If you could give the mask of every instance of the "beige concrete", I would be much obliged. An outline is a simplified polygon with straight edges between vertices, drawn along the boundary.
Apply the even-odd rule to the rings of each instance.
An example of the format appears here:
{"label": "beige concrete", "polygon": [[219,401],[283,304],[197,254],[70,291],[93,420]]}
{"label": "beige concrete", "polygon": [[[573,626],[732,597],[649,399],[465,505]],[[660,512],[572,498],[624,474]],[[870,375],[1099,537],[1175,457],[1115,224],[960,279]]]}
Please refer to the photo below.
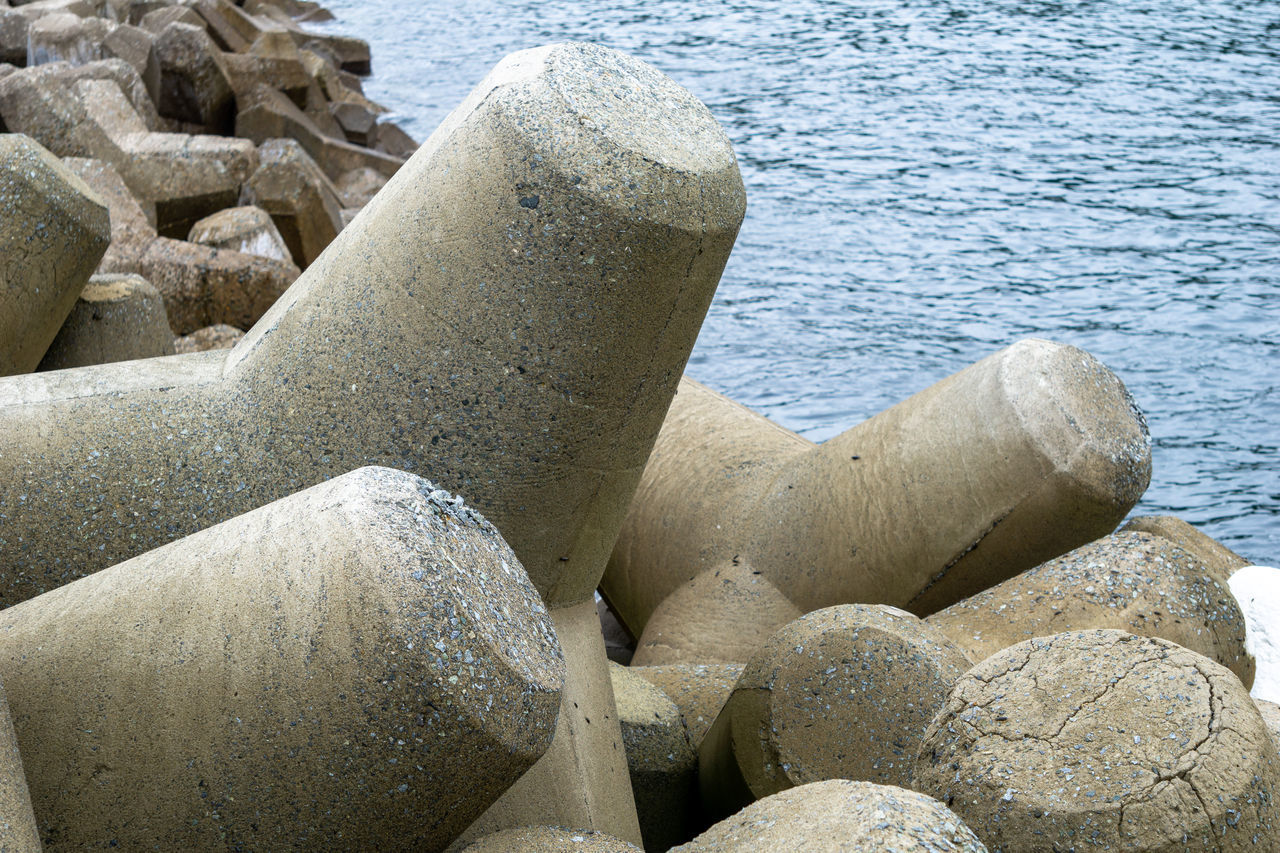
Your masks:
{"label": "beige concrete", "polygon": [[811,783],[766,797],[708,829],[692,841],[672,850],[681,853],[756,853],[760,851],[804,851],[808,853],[860,853],[878,851],[927,851],[931,853],[986,853],[987,849],[944,805],[927,796],[901,788],[858,781],[832,780]]}
{"label": "beige concrete", "polygon": [[1259,712],[1271,738],[1276,747],[1280,751],[1280,706],[1270,701],[1259,699],[1255,697],[1254,702]]}
{"label": "beige concrete", "polygon": [[135,275],[97,275],[92,277],[81,293],[68,317],[38,366],[38,370],[55,370],[175,354],[174,335],[169,326],[161,294],[147,280]]}
{"label": "beige concrete", "polygon": [[105,161],[69,157],[63,159],[64,165],[85,182],[108,207],[110,222],[110,244],[97,269],[97,273],[138,273],[140,257],[157,235],[154,225],[154,205],[145,208],[136,200],[116,169]]}
{"label": "beige concrete", "polygon": [[532,826],[505,830],[492,834],[459,848],[462,853],[538,853],[626,853],[642,849],[602,833],[545,826]]}
{"label": "beige concrete", "polygon": [[1255,706],[1237,678],[1223,666],[1164,639],[1140,637],[1113,629],[1056,634],[1023,642],[995,654],[965,673],[928,729],[915,766],[912,787],[945,801],[992,850],[1117,850],[1168,853],[1194,851],[1221,853],[1280,849],[1280,759]]}
{"label": "beige concrete", "polygon": [[1119,530],[1149,533],[1166,539],[1194,556],[1209,569],[1224,586],[1231,575],[1238,569],[1250,565],[1251,561],[1218,542],[1184,520],[1173,516],[1140,516],[1128,520]]}
{"label": "beige concrete", "polygon": [[743,664],[673,664],[667,665],[629,667],[630,671],[658,687],[673,701],[679,710],[692,746],[696,750],[730,695],[744,668]]}
{"label": "beige concrete", "polygon": [[385,468],[365,468],[311,488],[0,612],[0,666],[47,850],[79,850],[114,845],[130,850],[318,849],[440,850],[548,747],[565,672],[551,620],[532,585],[495,528],[453,496],[414,476]]}
{"label": "beige concrete", "polygon": [[14,731],[9,708],[2,689],[0,689],[0,849],[9,853],[39,853],[42,849],[36,821],[32,806],[23,763]]}
{"label": "beige concrete", "polygon": [[223,210],[201,220],[194,224],[188,237],[190,242],[293,263],[287,246],[268,213],[257,206],[247,205]]}
{"label": "beige concrete", "polygon": [[57,334],[109,243],[108,209],[93,191],[50,153],[28,137],[18,134],[0,134],[0,377],[33,371]]}
{"label": "beige concrete", "polygon": [[[0,562],[4,603],[21,600],[328,477],[376,461],[427,474],[465,496],[499,527],[555,614],[571,668],[566,695],[579,706],[561,717],[563,733],[546,766],[564,768],[548,783],[528,785],[529,803],[503,806],[529,823],[584,826],[639,840],[592,595],[742,219],[745,198],[730,145],[705,106],[649,66],[600,47],[568,44],[514,54],[498,67],[233,350],[50,374],[0,383]],[[559,810],[597,823],[552,819]],[[548,798],[551,814],[534,819]]]}
{"label": "beige concrete", "polygon": [[805,783],[837,778],[906,786],[922,734],[956,682],[972,664],[954,644],[912,614],[885,605],[842,605],[815,611],[783,627],[751,658],[728,700],[699,746],[699,784],[703,805],[714,819],[723,818],[757,799]]}
{"label": "beige concrete", "polygon": [[1203,563],[1165,538],[1142,532],[1119,532],[1067,553],[928,617],[926,621],[951,639],[977,661],[1031,637],[1094,628],[1111,628],[1169,640],[1199,653],[1232,670],[1248,688],[1254,681],[1255,662],[1246,649],[1246,625],[1241,609],[1225,581],[1220,581]]}
{"label": "beige concrete", "polygon": [[926,614],[1111,531],[1143,492],[1150,478],[1150,440],[1143,417],[1118,378],[1089,354],[1073,347],[1032,338],[1003,349],[817,447],[689,379],[681,384],[615,548],[601,588],[630,630],[639,634],[658,605],[678,587],[701,573],[741,562],[759,572],[803,612],[843,602],[879,602]]}
{"label": "beige concrete", "polygon": [[146,30],[127,24],[120,24],[103,40],[102,49],[105,56],[117,58],[126,62],[136,71],[144,86],[153,105],[159,99],[161,75],[159,63],[155,51],[155,36]]}
{"label": "beige concrete", "polygon": [[257,206],[269,213],[290,252],[294,263],[301,269],[307,268],[343,229],[338,190],[305,150],[295,140],[273,139],[264,143],[259,150],[260,165],[245,183],[240,200],[240,204]]}
{"label": "beige concrete", "polygon": [[503,829],[541,824],[596,829],[638,845],[642,843],[633,791],[604,649],[592,598],[578,604],[552,608],[551,612],[568,670],[554,740],[546,754],[460,836],[465,841],[475,840]]}
{"label": "beige concrete", "polygon": [[218,324],[199,329],[188,335],[178,337],[174,339],[174,347],[178,354],[194,353],[222,349],[230,349],[244,336],[244,332],[236,328],[223,324]]}
{"label": "beige concrete", "polygon": [[232,135],[235,125],[236,101],[226,70],[222,65],[220,52],[204,28],[201,20],[201,27],[179,22],[170,23],[156,33],[155,50],[161,72],[160,98],[156,106],[162,116],[201,126],[210,134]]}
{"label": "beige concrete", "polygon": [[626,667],[610,662],[609,674],[618,714],[643,845],[646,850],[665,850],[695,835],[697,755],[690,741],[677,706],[662,690]]}

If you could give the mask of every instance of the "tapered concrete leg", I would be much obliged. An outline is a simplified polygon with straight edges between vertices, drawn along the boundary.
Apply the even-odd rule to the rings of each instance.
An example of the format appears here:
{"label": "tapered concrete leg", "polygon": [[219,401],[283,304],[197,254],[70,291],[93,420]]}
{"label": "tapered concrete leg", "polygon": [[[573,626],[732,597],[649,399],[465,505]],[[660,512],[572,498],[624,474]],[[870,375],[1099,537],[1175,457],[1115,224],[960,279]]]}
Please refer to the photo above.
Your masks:
{"label": "tapered concrete leg", "polygon": [[1032,338],[999,351],[815,448],[781,434],[778,427],[686,379],[673,404],[617,543],[601,587],[620,618],[638,636],[657,606],[691,576],[738,560],[760,573],[803,612],[843,602],[887,603],[919,613],[930,612],[1111,531],[1143,493],[1150,479],[1150,441],[1144,418],[1118,378],[1093,357],[1074,347]]}
{"label": "tapered concrete leg", "polygon": [[16,853],[39,853],[42,849],[23,764],[7,701],[0,690],[0,850]]}
{"label": "tapered concrete leg", "polygon": [[555,724],[565,670],[551,620],[531,583],[495,529],[453,496],[410,474],[370,467],[345,475],[0,612],[0,664],[44,842],[50,851],[116,846],[126,850],[441,850],[548,748]]}
{"label": "tapered concrete leg", "polygon": [[594,598],[550,611],[564,652],[568,672],[554,739],[549,751],[468,829],[463,839],[476,839],[505,828],[543,824],[576,828],[595,828],[640,846],[641,837],[621,734]]}

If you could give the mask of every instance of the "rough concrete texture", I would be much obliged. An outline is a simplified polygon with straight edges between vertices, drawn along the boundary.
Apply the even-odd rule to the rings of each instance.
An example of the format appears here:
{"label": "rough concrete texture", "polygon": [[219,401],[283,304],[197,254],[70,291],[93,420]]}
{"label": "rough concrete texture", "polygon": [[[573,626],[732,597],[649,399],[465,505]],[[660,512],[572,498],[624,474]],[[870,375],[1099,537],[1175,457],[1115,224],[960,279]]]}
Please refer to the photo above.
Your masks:
{"label": "rough concrete texture", "polygon": [[110,235],[107,208],[91,189],[45,149],[23,134],[0,134],[0,377],[33,371],[58,332],[107,247]]}
{"label": "rough concrete texture", "polygon": [[680,663],[745,663],[779,627],[800,617],[802,612],[760,573],[743,563],[709,569],[673,591],[654,611],[638,641],[632,664],[653,665]]}
{"label": "rough concrete texture", "polygon": [[30,796],[23,763],[11,719],[10,711],[2,690],[0,690],[0,849],[10,853],[40,853],[42,848]]}
{"label": "rough concrete texture", "polygon": [[606,648],[606,654],[609,660],[625,666],[629,664],[634,652],[634,641],[608,607],[606,602],[597,596],[596,607]]}
{"label": "rough concrete texture", "polygon": [[689,379],[681,384],[623,527],[602,590],[632,632],[638,634],[664,597],[696,575],[740,560],[765,577],[803,612],[850,601],[886,603],[924,615],[1112,531],[1146,488],[1150,474],[1150,440],[1143,417],[1118,378],[1093,357],[1074,347],[1031,338],[999,351],[817,447]]}
{"label": "rough concrete texture", "polygon": [[386,183],[387,179],[375,170],[366,167],[347,171],[342,174],[335,183],[344,207],[362,207],[369,202]]}
{"label": "rough concrete texture", "polygon": [[1198,652],[1231,669],[1247,687],[1253,684],[1256,664],[1246,648],[1246,618],[1229,589],[1195,557],[1162,537],[1140,532],[1118,532],[1058,557],[928,617],[926,621],[979,661],[1007,647],[1033,637],[1092,628],[1113,628],[1144,636],[1161,637]]}
{"label": "rough concrete texture", "polygon": [[1278,750],[1280,750],[1280,706],[1272,702],[1254,697],[1254,702],[1272,739]]}
{"label": "rough concrete texture", "polygon": [[188,238],[189,242],[270,258],[291,263],[292,259],[286,244],[268,213],[257,206],[247,205],[223,210],[199,221],[193,225]]}
{"label": "rough concrete texture", "polygon": [[109,274],[93,276],[82,291],[71,312],[38,366],[38,371],[55,370],[175,354],[174,335],[169,326],[161,294],[141,276]]}
{"label": "rough concrete texture", "polygon": [[627,853],[642,849],[622,840],[597,832],[576,830],[546,826],[531,826],[501,831],[487,836],[460,848],[461,853],[512,853],[517,850],[523,853]]}
{"label": "rough concrete texture", "polygon": [[617,710],[644,849],[649,850],[665,850],[687,839],[693,834],[696,796],[697,754],[691,744],[677,707],[660,689],[644,678],[615,663],[609,663],[609,674]]}
{"label": "rough concrete texture", "polygon": [[1003,650],[974,667],[958,682],[925,735],[911,785],[947,803],[992,850],[1221,851],[1280,850],[1279,759],[1259,713],[1237,678],[1227,668],[1165,639],[1141,637],[1115,630],[1092,630],[1032,639]]}
{"label": "rough concrete texture", "polygon": [[1227,586],[1241,609],[1246,627],[1246,648],[1256,665],[1253,679],[1244,683],[1251,688],[1253,697],[1280,703],[1280,628],[1277,617],[1280,612],[1280,569],[1266,566],[1246,566],[1232,573]]}
{"label": "rough concrete texture", "polygon": [[378,124],[374,147],[394,156],[403,157],[411,156],[418,146],[417,142],[406,132],[393,122],[383,121]]}
{"label": "rough concrete texture", "polygon": [[146,90],[153,105],[160,100],[161,70],[155,50],[155,36],[147,31],[129,24],[120,24],[102,41],[102,49],[105,56],[117,58],[126,62],[136,71]]}
{"label": "rough concrete texture", "polygon": [[589,598],[577,604],[550,609],[565,659],[567,672],[554,739],[546,754],[460,837],[468,842],[503,829],[540,825],[583,827],[603,831],[634,844],[641,844],[641,832],[609,672],[593,600]]}
{"label": "rough concrete texture", "polygon": [[717,824],[688,843],[672,849],[674,853],[754,853],[758,851],[805,851],[809,853],[863,853],[867,851],[928,851],[932,853],[986,853],[987,849],[953,813],[931,797],[901,788],[859,781],[829,780],[807,784],[766,797]]}
{"label": "rough concrete texture", "polygon": [[300,269],[306,269],[343,229],[339,198],[337,189],[305,150],[294,140],[274,139],[264,143],[259,150],[260,165],[244,184],[239,204],[257,206],[269,213],[288,247],[294,262]]}
{"label": "rough concrete texture", "polygon": [[91,119],[80,100],[63,82],[56,73],[57,66],[50,65],[20,69],[0,78],[0,118],[8,131],[27,135],[56,155],[62,157],[84,157],[105,160],[114,164],[120,162],[123,155],[101,127]]}
{"label": "rough concrete texture", "polygon": [[91,62],[80,66],[73,66],[66,63],[58,63],[48,66],[49,77],[71,88],[86,80],[110,80],[117,84],[135,111],[149,130],[156,131],[163,129],[163,121],[158,114],[152,101],[146,84],[139,71],[126,61],[114,58]]}
{"label": "rough concrete texture", "polygon": [[222,64],[219,50],[202,27],[174,21],[157,33],[155,49],[161,72],[161,93],[157,108],[162,116],[203,126],[211,134],[232,135],[235,125],[236,100],[227,73]]}
{"label": "rough concrete texture", "polygon": [[1173,516],[1141,516],[1130,519],[1120,528],[1121,532],[1133,531],[1149,533],[1164,538],[1193,555],[1209,569],[1224,585],[1234,571],[1247,565],[1251,562],[1213,539],[1184,520]]}
{"label": "rough concrete texture", "polygon": [[26,66],[32,66],[64,61],[74,65],[81,65],[103,58],[102,42],[114,27],[115,23],[99,18],[82,18],[72,14],[60,12],[46,15],[31,23],[28,33]]}
{"label": "rough concrete texture", "polygon": [[105,161],[71,157],[63,159],[63,164],[86,183],[108,207],[110,222],[110,244],[98,267],[98,273],[138,273],[141,256],[157,235],[154,225],[154,205],[150,205],[151,217],[134,197],[115,168]]}
{"label": "rough concrete texture", "polygon": [[178,337],[173,340],[176,353],[183,354],[231,348],[244,336],[244,332],[234,327],[223,324],[218,324],[199,329],[188,335]]}
{"label": "rough concrete texture", "polygon": [[779,630],[748,662],[731,695],[699,747],[699,784],[704,805],[713,817],[721,818],[761,797],[810,782],[838,778],[905,786],[923,732],[971,661],[946,638],[910,613],[882,605],[842,605],[810,613]]}
{"label": "rough concrete texture", "polygon": [[535,589],[496,530],[454,496],[415,476],[385,468],[365,467],[0,612],[0,665],[46,849],[319,849],[440,850],[547,748],[555,723],[564,670],[552,623]]}
{"label": "rough concrete texture", "polygon": [[26,64],[26,43],[30,25],[26,18],[19,13],[0,6],[0,63],[22,66]]}
{"label": "rough concrete texture", "polygon": [[668,665],[630,667],[629,671],[645,679],[659,688],[673,701],[679,710],[692,746],[696,751],[727,700],[744,669],[742,664],[674,664]]}

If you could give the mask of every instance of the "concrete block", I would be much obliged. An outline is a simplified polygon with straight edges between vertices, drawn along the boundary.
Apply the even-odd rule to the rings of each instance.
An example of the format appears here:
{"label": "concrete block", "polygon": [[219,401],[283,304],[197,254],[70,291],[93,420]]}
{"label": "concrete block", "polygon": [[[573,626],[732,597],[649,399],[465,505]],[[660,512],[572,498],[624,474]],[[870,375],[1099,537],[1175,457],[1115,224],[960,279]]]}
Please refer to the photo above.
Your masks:
{"label": "concrete block", "polygon": [[208,133],[227,136],[234,133],[236,106],[234,93],[218,49],[204,29],[180,22],[167,24],[157,35],[155,48],[161,71],[161,93],[157,108],[162,116],[203,126]]}
{"label": "concrete block", "polygon": [[140,271],[162,294],[171,327],[177,335],[186,335],[204,326],[226,324],[241,328],[251,327],[290,286],[299,275],[299,270],[291,262],[160,237],[150,243],[140,257],[138,264]]}
{"label": "concrete block", "polygon": [[82,158],[63,158],[63,164],[74,174],[86,183],[108,207],[110,222],[110,244],[97,269],[101,273],[138,273],[141,256],[157,235],[154,226],[154,205],[150,205],[150,215],[135,198],[114,167],[104,161]]}
{"label": "concrete block", "polygon": [[110,239],[107,207],[84,182],[66,169],[58,159],[25,135],[16,134],[0,135],[0,377],[34,370],[73,307],[78,296],[105,251]]}
{"label": "concrete block", "polygon": [[1225,583],[1236,570],[1249,565],[1251,561],[1218,542],[1184,520],[1173,516],[1140,516],[1129,519],[1120,529],[1121,533],[1131,531],[1148,533],[1168,540],[1183,550],[1193,555],[1221,580]]}
{"label": "concrete block", "polygon": [[27,38],[30,25],[26,17],[16,11],[0,7],[0,63],[6,63],[21,67],[26,64],[27,50]]}
{"label": "concrete block", "polygon": [[10,711],[2,689],[0,689],[0,849],[17,853],[40,853],[42,848],[32,806],[24,767],[13,728]]}
{"label": "concrete block", "polygon": [[1230,588],[1196,558],[1162,537],[1140,532],[1119,532],[1055,558],[926,618],[928,623],[949,637],[976,661],[1029,638],[1067,631],[1109,628],[1169,640],[1195,651],[1232,670],[1248,688],[1254,682],[1255,662],[1246,649],[1246,622]]}
{"label": "concrete block", "polygon": [[374,147],[393,156],[402,157],[409,157],[417,148],[419,144],[396,124],[389,121],[381,121],[376,128]]}
{"label": "concrete block", "polygon": [[375,461],[426,473],[467,495],[502,531],[552,611],[570,668],[554,746],[491,810],[488,830],[540,823],[598,829],[630,841],[640,840],[592,594],[741,222],[746,202],[731,147],[706,107],[655,69],[605,48],[573,43],[520,52],[501,63],[378,196],[229,353],[185,356],[45,374],[0,382],[1,599],[15,602],[337,474]]}
{"label": "concrete block", "polygon": [[727,700],[745,667],[741,664],[673,664],[667,665],[629,667],[629,671],[645,679],[663,691],[675,704],[679,710],[692,746],[697,749]]}
{"label": "concrete block", "polygon": [[463,853],[510,853],[515,850],[524,853],[637,853],[641,848],[600,832],[575,830],[546,826],[531,826],[500,831],[458,848]]}
{"label": "concrete block", "polygon": [[458,832],[546,749],[554,727],[564,669],[551,622],[537,593],[496,529],[448,493],[409,473],[365,467],[0,612],[0,664],[47,851],[96,848],[197,850],[258,849],[442,850]]}
{"label": "concrete block", "polygon": [[226,249],[292,263],[288,248],[268,213],[260,208],[251,205],[226,209],[201,220],[192,227],[188,240],[215,248]]}
{"label": "concrete block", "polygon": [[335,182],[335,186],[345,207],[362,208],[376,195],[387,182],[387,178],[375,170],[365,167],[344,172]]}
{"label": "concrete block", "polygon": [[136,275],[97,275],[90,279],[37,368],[42,371],[63,369],[174,354],[174,335],[169,326],[161,294],[148,281]]}
{"label": "concrete block", "polygon": [[353,144],[367,147],[374,141],[376,122],[376,117],[371,111],[361,105],[349,102],[337,102],[329,104],[329,110],[340,127],[346,139]]}
{"label": "concrete block", "polygon": [[[135,70],[143,83],[150,101],[153,105],[160,101],[161,81],[161,70],[155,50],[155,35],[141,28],[126,24],[120,24],[103,40],[102,49],[104,56],[117,58],[126,62]],[[158,125],[153,125],[151,129],[158,129]]]}
{"label": "concrete block", "polygon": [[170,4],[166,2],[147,12],[136,22],[138,26],[158,37],[171,23],[181,23],[203,29],[205,25],[204,21],[195,10],[186,5],[178,4]]}
{"label": "concrete block", "polygon": [[275,139],[264,143],[259,150],[259,168],[245,181],[239,204],[256,206],[268,212],[285,242],[295,263],[304,269],[313,263],[343,228],[337,189],[301,146],[294,140]]}
{"label": "concrete block", "polygon": [[952,690],[943,709],[930,725],[914,767],[912,787],[945,802],[991,850],[1104,849],[1143,851],[1238,851],[1280,848],[1280,759],[1255,705],[1237,678],[1223,666],[1165,639],[1138,637],[1115,629],[1056,634],[1029,640],[998,652],[969,671]]}
{"label": "concrete block", "polygon": [[750,853],[757,851],[805,851],[809,853],[841,853],[845,851],[945,851],[949,853],[987,853],[987,847],[941,803],[931,797],[897,787],[850,780],[828,780],[807,784],[766,797],[719,823],[686,844],[673,848],[672,853]]}
{"label": "concrete block", "polygon": [[24,68],[0,78],[0,115],[8,132],[25,134],[58,157],[81,157],[104,160],[114,164],[122,162],[125,156],[101,127],[92,119],[79,99],[57,75],[57,67],[52,64],[33,68]]}
{"label": "concrete block", "polygon": [[695,833],[697,757],[682,722],[679,709],[658,687],[623,666],[610,662],[609,674],[616,705],[643,844],[646,850],[665,850],[689,838]]}
{"label": "concrete block", "polygon": [[251,53],[222,55],[223,65],[238,102],[249,99],[253,91],[259,87],[264,86],[280,90],[296,107],[304,108],[308,102],[310,90],[318,89],[317,83],[307,74],[300,60],[258,56]]}
{"label": "concrete block", "polygon": [[[137,69],[127,61],[116,57],[92,62],[79,66],[58,63],[48,66],[48,72],[52,78],[61,82],[69,88],[75,89],[81,81],[91,80],[102,81],[114,81],[148,130],[154,131],[162,128],[163,121],[157,112],[148,86]],[[92,116],[92,104],[89,109]]]}
{"label": "concrete block", "polygon": [[100,18],[84,18],[68,13],[55,13],[43,16],[30,24],[28,35],[26,66],[33,66],[56,62],[67,62],[73,65],[81,65],[104,58],[102,43],[107,36],[116,26],[113,22]]}
{"label": "concrete block", "polygon": [[817,610],[783,627],[750,659],[727,701],[699,747],[699,784],[703,805],[714,820],[726,817],[757,799],[810,782],[839,778],[905,786],[910,782],[912,765],[924,731],[944,703],[951,688],[972,662],[940,632],[908,613],[888,606],[854,604]]}
{"label": "concrete block", "polygon": [[639,635],[659,603],[693,576],[739,563],[760,574],[803,612],[846,601],[888,603],[923,615],[1112,531],[1145,490],[1150,476],[1150,439],[1143,417],[1119,379],[1093,357],[1075,347],[1033,339],[1005,348],[818,446],[690,380],[682,382],[618,540],[601,588],[629,629]]}
{"label": "concrete block", "polygon": [[244,332],[234,327],[224,324],[217,324],[199,329],[188,335],[175,338],[174,343],[175,350],[179,354],[191,353],[222,349],[230,349],[244,336]]}

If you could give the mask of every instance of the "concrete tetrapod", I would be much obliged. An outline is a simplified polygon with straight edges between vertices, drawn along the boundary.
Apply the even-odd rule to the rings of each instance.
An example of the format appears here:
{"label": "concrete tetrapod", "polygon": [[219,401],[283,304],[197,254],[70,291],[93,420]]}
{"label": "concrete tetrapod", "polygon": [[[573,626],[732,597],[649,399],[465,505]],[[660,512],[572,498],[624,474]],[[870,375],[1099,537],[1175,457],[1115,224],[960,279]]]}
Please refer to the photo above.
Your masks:
{"label": "concrete tetrapod", "polygon": [[22,134],[0,134],[0,376],[32,372],[57,334],[109,243],[108,209],[94,193],[45,149]]}
{"label": "concrete tetrapod", "polygon": [[[551,608],[572,666],[578,652],[585,668],[567,681],[591,691],[599,704],[560,715],[571,742],[579,717],[600,732],[613,786],[583,785],[577,773],[528,786],[566,809],[565,813],[510,813],[513,820],[597,829],[639,840],[592,596],[742,219],[745,199],[732,148],[706,107],[650,66],[603,48],[573,43],[522,52],[504,59],[231,352],[189,355],[0,381],[0,602],[11,604],[337,474],[376,462],[423,474],[466,496],[499,528]],[[628,826],[594,823],[601,796]],[[587,760],[579,755],[561,763],[572,770]]]}
{"label": "concrete tetrapod", "polygon": [[713,819],[720,819],[760,798],[804,783],[839,778],[905,786],[910,781],[912,764],[922,734],[957,680],[972,664],[946,637],[911,614],[885,605],[840,605],[810,613],[777,631],[749,661],[730,696],[699,747],[699,783],[703,804]]}
{"label": "concrete tetrapod", "polygon": [[1060,556],[925,618],[926,622],[950,638],[976,662],[1031,637],[1095,628],[1111,628],[1172,641],[1204,655],[1233,671],[1248,689],[1254,682],[1255,661],[1246,648],[1246,618],[1226,582],[1222,581],[1199,560],[1166,538],[1142,532],[1118,532]]}
{"label": "concrete tetrapod", "polygon": [[[658,604],[697,575],[737,564],[761,575],[803,612],[838,603],[875,601],[926,614],[1113,530],[1146,488],[1150,474],[1150,441],[1144,419],[1119,379],[1089,354],[1070,346],[1032,338],[1003,349],[817,447],[691,380],[681,383],[606,571],[601,590],[632,633],[639,636]],[[724,614],[748,625],[755,616]],[[640,648],[633,663],[646,663]]]}
{"label": "concrete tetrapod", "polygon": [[1087,849],[1159,853],[1280,849],[1280,759],[1254,703],[1236,677],[1223,666],[1171,642],[1108,629],[1066,633],[1032,639],[1000,651],[963,675],[927,731],[914,769],[912,787],[944,801],[991,849],[1009,852]]}
{"label": "concrete tetrapod", "polygon": [[548,826],[531,826],[500,831],[459,848],[462,853],[511,853],[516,850],[522,853],[628,853],[642,849],[623,841],[597,832],[580,831]]}
{"label": "concrete tetrapod", "polygon": [[953,813],[931,797],[898,787],[859,781],[835,779],[806,784],[768,796],[718,823],[688,843],[672,849],[672,853],[750,853],[757,851],[804,851],[808,853],[862,853],[866,851],[929,851],[933,853],[987,853],[987,849]]}
{"label": "concrete tetrapod", "polygon": [[23,763],[12,724],[10,711],[2,689],[0,689],[0,850],[16,853],[39,853],[42,848],[30,796]]}
{"label": "concrete tetrapod", "polygon": [[496,529],[452,495],[408,473],[371,467],[344,475],[0,612],[0,664],[46,850],[76,850],[117,845],[123,849],[218,850],[440,850],[550,745],[565,669],[548,612]]}

